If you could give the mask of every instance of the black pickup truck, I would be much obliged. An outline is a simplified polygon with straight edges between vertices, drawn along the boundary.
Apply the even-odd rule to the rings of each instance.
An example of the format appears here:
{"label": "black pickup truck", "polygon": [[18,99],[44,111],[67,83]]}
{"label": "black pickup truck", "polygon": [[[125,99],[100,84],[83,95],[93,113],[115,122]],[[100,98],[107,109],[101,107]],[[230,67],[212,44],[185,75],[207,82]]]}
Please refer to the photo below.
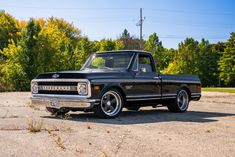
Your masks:
{"label": "black pickup truck", "polygon": [[167,75],[159,74],[156,69],[156,65],[152,55],[150,53],[142,51],[110,51],[106,52],[96,53],[90,56],[80,71],[67,71],[39,74],[31,83],[31,89],[32,95],[31,100],[32,104],[45,105],[48,111],[53,114],[58,113],[65,113],[71,111],[93,111],[100,117],[109,118],[113,118],[119,115],[124,107],[130,110],[137,110],[143,106],[150,106],[155,107],[159,105],[167,106],[170,112],[184,112],[186,111],[191,100],[199,100],[201,96],[201,83],[199,77],[194,75]]}

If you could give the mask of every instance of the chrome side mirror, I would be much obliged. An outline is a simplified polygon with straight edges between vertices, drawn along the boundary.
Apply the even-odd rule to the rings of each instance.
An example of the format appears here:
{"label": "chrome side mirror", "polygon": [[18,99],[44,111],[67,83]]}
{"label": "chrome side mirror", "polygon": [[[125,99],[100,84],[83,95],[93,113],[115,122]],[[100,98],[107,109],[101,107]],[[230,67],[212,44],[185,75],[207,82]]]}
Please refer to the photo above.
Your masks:
{"label": "chrome side mirror", "polygon": [[140,67],[140,72],[146,72],[146,68],[142,67],[141,69]]}

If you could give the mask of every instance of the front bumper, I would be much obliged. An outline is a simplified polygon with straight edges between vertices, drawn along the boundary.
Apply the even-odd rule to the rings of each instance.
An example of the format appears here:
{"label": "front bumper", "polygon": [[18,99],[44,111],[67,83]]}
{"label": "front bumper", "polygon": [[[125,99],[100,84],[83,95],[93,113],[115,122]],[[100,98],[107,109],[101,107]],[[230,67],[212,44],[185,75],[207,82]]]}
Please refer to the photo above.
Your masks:
{"label": "front bumper", "polygon": [[34,105],[36,105],[48,107],[57,109],[64,108],[68,108],[85,109],[90,109],[94,107],[94,105],[100,104],[98,99],[93,99],[83,98],[78,96],[64,95],[56,95],[40,94],[36,94],[31,96],[31,103]]}

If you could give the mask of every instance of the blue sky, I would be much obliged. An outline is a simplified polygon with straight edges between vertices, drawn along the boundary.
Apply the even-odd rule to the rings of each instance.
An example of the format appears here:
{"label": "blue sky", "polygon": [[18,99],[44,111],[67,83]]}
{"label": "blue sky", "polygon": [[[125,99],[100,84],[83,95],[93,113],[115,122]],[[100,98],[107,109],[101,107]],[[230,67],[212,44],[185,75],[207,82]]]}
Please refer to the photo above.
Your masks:
{"label": "blue sky", "polygon": [[0,0],[0,9],[4,10],[18,19],[28,20],[31,17],[37,18],[42,17],[46,18],[52,16],[63,18],[71,22],[82,31],[82,34],[87,35],[92,40],[98,40],[104,38],[110,38],[114,39],[118,38],[122,31],[126,28],[132,35],[139,36],[139,27],[136,26],[139,16],[139,8],[143,7],[143,14],[146,18],[143,27],[144,40],[155,31],[163,43],[164,47],[171,48],[176,48],[178,44],[187,37],[192,37],[198,40],[204,38],[208,40],[212,43],[220,41],[226,41],[232,31],[235,31],[235,0],[128,0],[49,0]]}

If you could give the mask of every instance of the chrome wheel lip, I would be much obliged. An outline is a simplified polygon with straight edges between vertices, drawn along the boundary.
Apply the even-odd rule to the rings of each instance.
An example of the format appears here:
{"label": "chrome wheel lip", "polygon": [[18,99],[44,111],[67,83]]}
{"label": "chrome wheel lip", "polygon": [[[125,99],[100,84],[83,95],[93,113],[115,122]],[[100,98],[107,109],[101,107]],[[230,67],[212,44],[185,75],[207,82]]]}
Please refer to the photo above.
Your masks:
{"label": "chrome wheel lip", "polygon": [[181,110],[183,111],[187,109],[189,103],[189,99],[188,94],[185,90],[181,90],[178,94],[177,98],[177,102],[178,106],[180,109]]}
{"label": "chrome wheel lip", "polygon": [[[108,116],[114,116],[118,114],[121,109],[122,105],[121,106],[122,101],[120,96],[117,92],[113,91],[109,91],[107,92],[102,96],[100,104],[101,106],[101,108],[105,115],[106,114]],[[108,95],[113,97],[113,100],[104,101],[106,100],[104,100]],[[108,112],[107,108],[108,108],[109,106],[109,108],[111,111],[112,112]],[[115,98],[115,102],[111,102],[114,100]],[[112,105],[113,111],[111,108]]]}

